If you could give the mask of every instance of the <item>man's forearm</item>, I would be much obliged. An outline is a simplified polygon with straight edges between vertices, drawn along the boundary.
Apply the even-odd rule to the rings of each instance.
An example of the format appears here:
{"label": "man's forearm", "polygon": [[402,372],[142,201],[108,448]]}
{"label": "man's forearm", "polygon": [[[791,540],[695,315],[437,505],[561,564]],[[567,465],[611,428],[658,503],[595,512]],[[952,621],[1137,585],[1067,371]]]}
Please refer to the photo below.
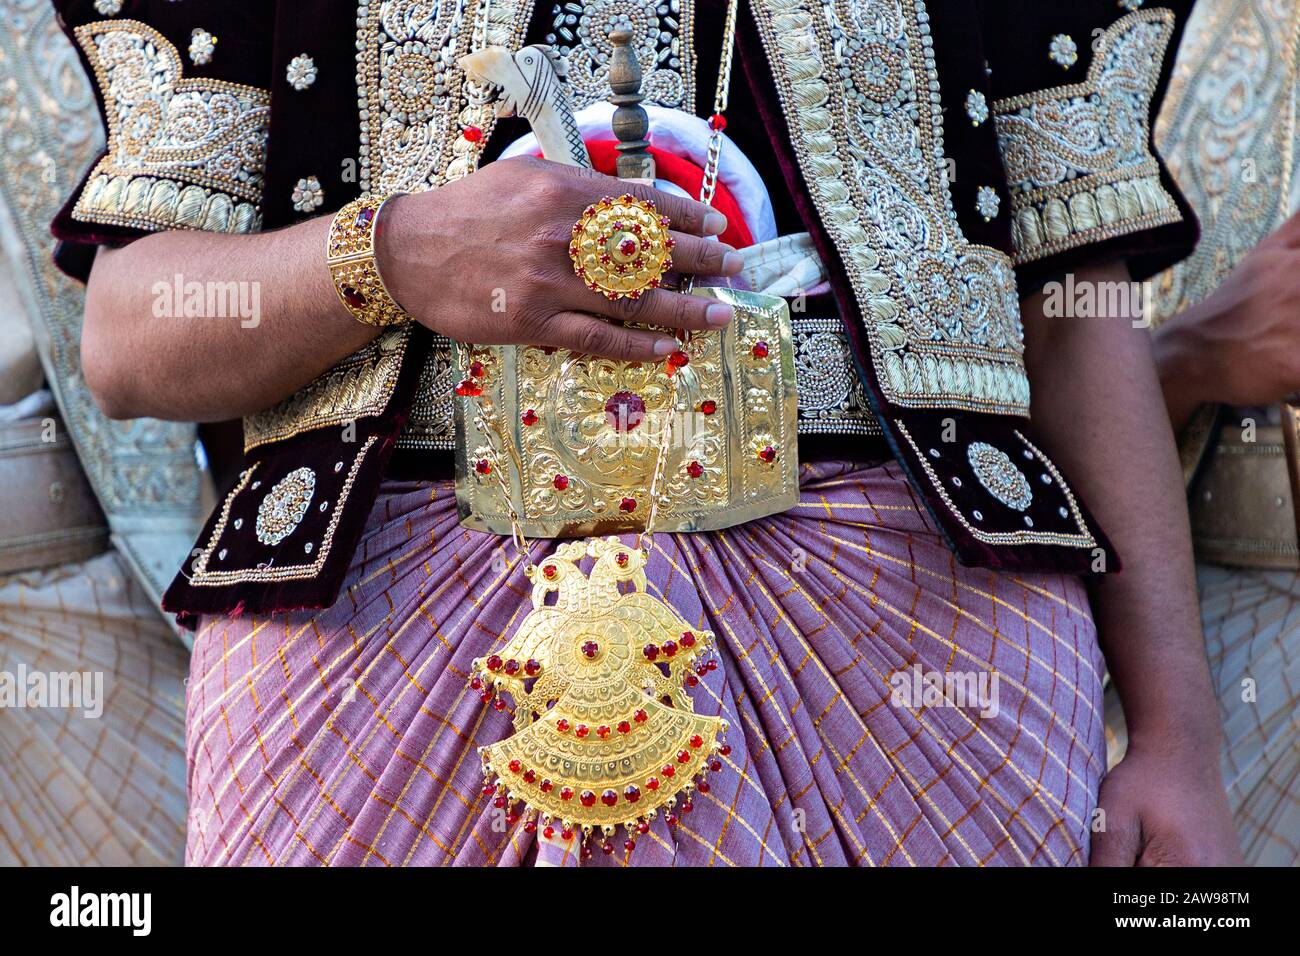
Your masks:
{"label": "man's forearm", "polygon": [[91,390],[109,415],[121,418],[146,416],[187,421],[221,421],[264,409],[285,398],[374,337],[376,330],[358,323],[338,301],[323,259],[330,217],[324,216],[293,227],[264,234],[235,236],[178,231],[147,236],[119,250],[101,249],[89,281],[82,345],[83,370]]}
{"label": "man's forearm", "polygon": [[[1148,331],[1134,327],[1130,317],[1046,319],[1040,296],[1025,303],[1026,338],[1036,430],[1055,459],[1060,462],[1114,544],[1125,566],[1121,573],[1101,576],[1093,588],[1094,611],[1108,665],[1120,692],[1133,741],[1155,740],[1163,747],[1202,751],[1217,766],[1218,723],[1200,625],[1186,506],[1178,459],[1151,353]],[[1077,275],[1075,283],[1130,281],[1122,265],[1090,269]]]}

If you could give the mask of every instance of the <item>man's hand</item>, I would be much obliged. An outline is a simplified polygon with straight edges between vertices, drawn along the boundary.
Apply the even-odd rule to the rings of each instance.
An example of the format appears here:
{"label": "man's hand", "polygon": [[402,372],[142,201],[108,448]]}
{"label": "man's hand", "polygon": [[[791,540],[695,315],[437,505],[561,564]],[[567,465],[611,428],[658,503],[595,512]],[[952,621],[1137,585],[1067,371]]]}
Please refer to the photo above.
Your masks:
{"label": "man's hand", "polygon": [[472,175],[438,189],[395,199],[381,217],[378,251],[379,268],[396,300],[423,324],[455,340],[479,343],[553,346],[625,360],[654,360],[680,347],[671,335],[623,326],[624,321],[692,331],[723,327],[733,317],[731,308],[715,301],[663,289],[651,289],[636,299],[608,300],[588,289],[574,273],[568,251],[572,227],[587,206],[605,196],[626,193],[652,200],[672,224],[674,271],[696,275],[722,276],[739,274],[743,262],[731,247],[703,238],[719,235],[726,227],[725,217],[703,204],[579,168],[527,157],[493,163]]}
{"label": "man's hand", "polygon": [[1092,866],[1240,866],[1243,862],[1217,764],[1219,748],[1213,745],[1194,757],[1184,758],[1161,748],[1146,750],[1133,742],[1127,754],[1102,782],[1098,806],[1105,812],[1104,829],[1093,833],[1091,860]]}
{"label": "man's hand", "polygon": [[1236,405],[1267,405],[1300,391],[1300,214],[1295,215],[1249,253],[1208,299],[1174,316],[1156,329],[1154,344],[1159,375],[1173,425],[1180,429],[1201,402],[1214,402]]}

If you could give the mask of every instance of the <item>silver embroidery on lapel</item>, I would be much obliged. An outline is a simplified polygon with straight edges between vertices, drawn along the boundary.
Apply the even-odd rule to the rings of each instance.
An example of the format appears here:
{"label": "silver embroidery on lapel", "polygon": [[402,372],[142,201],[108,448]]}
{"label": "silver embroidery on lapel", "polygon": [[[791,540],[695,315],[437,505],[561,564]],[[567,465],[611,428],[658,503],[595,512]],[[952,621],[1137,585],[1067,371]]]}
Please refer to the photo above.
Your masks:
{"label": "silver embroidery on lapel", "polygon": [[997,250],[969,243],[961,232],[952,201],[943,146],[943,119],[927,11],[920,0],[754,0],[753,7],[798,158],[822,221],[841,256],[863,316],[880,387],[893,404],[916,408],[948,408],[1027,415],[1029,399],[1015,279],[1008,256]]}

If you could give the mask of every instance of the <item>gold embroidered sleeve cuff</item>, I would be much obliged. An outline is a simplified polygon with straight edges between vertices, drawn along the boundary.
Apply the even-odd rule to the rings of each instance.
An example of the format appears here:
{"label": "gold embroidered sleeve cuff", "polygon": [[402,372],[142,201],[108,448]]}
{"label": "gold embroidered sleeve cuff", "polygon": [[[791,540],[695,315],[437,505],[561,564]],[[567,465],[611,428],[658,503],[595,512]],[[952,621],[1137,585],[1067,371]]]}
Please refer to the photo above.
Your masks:
{"label": "gold embroidered sleeve cuff", "polygon": [[382,327],[410,321],[412,317],[396,301],[386,288],[377,264],[374,245],[380,214],[387,203],[400,192],[380,199],[366,197],[350,202],[339,210],[332,221],[327,242],[327,264],[339,299],[354,317],[363,324]]}
{"label": "gold embroidered sleeve cuff", "polygon": [[1154,8],[1124,16],[1100,36],[1087,78],[1083,82],[1003,99],[992,105],[999,144],[1012,196],[1014,259],[1019,266],[1079,247],[1182,221],[1177,204],[1161,182],[1160,165],[1151,149],[1151,107],[1175,24],[1173,12]]}

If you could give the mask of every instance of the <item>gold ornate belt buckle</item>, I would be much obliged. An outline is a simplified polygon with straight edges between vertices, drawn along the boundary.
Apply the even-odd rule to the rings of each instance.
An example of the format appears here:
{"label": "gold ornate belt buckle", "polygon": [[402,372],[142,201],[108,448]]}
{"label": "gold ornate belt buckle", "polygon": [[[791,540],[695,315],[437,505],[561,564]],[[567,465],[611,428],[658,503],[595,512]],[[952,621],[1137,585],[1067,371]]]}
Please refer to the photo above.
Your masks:
{"label": "gold ornate belt buckle", "polygon": [[[497,367],[471,369],[471,379],[460,393],[471,401],[456,403],[456,490],[461,522],[469,528],[510,535],[512,511],[527,537],[582,537],[638,531],[644,526],[650,485],[663,427],[671,429],[658,515],[658,530],[682,532],[718,530],[789,509],[798,502],[797,403],[789,305],[780,297],[724,288],[696,288],[693,293],[732,305],[737,317],[726,329],[693,334],[683,354],[665,363],[623,362],[552,349],[506,346],[476,350],[475,357]],[[514,467],[504,484],[491,472],[492,448],[472,413],[475,370],[500,416]],[[676,375],[676,403],[672,406],[671,375]]]}

